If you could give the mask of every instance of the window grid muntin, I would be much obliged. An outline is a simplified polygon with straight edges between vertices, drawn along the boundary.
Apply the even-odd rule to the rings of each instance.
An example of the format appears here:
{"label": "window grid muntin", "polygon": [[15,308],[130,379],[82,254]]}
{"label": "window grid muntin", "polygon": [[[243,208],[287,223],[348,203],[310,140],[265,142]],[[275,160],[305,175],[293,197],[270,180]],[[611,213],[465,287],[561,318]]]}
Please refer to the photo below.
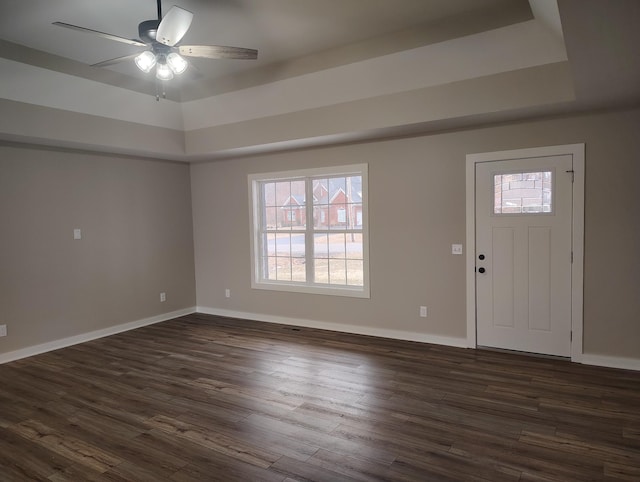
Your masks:
{"label": "window grid muntin", "polygon": [[[294,200],[293,196],[299,196],[296,200],[297,206],[304,207],[305,203],[300,203],[300,183],[305,183],[305,177],[291,179],[262,181],[259,182],[260,202],[260,251],[262,255],[259,260],[259,275],[261,280],[271,282],[305,282],[298,280],[294,280],[294,265],[298,265],[300,256],[296,256],[292,244],[292,236],[299,236],[305,239],[305,231],[298,229],[289,221],[287,213],[292,211],[288,208]],[[285,254],[280,254],[279,247],[288,244]],[[270,235],[273,235],[273,256],[270,250]],[[278,241],[288,236],[289,243],[282,243]],[[273,264],[273,270],[269,269]]]}
{"label": "window grid muntin", "polygon": [[[555,186],[555,173],[553,169],[549,169],[542,171],[518,171],[496,172],[492,173],[492,184],[494,189],[492,198],[491,214],[495,216],[548,215],[554,212],[553,206]],[[537,200],[538,197],[532,197],[526,198],[521,196],[519,206],[517,197],[507,199],[512,202],[516,202],[511,206],[505,207],[505,202],[504,193],[511,191],[532,191],[535,187],[535,181],[541,183],[540,189],[541,195],[540,194],[541,205],[525,205],[524,199]],[[530,182],[534,182],[533,188],[522,186],[516,187],[505,190],[503,184],[520,183]],[[524,179],[521,177],[534,177],[537,175],[542,175],[542,179]],[[522,179],[509,179],[513,176],[520,176]],[[500,178],[500,185],[498,185],[498,178]]]}

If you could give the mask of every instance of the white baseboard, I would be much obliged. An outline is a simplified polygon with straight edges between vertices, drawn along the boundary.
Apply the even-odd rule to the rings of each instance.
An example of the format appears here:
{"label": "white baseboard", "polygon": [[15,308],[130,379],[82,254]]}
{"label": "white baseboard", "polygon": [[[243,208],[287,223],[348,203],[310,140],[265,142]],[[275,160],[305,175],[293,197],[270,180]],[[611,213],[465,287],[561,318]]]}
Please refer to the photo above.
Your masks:
{"label": "white baseboard", "polygon": [[0,364],[9,362],[62,348],[127,331],[168,320],[197,312],[195,307],[188,308],[135,321],[117,325],[111,327],[57,340],[13,351],[0,354]]}
{"label": "white baseboard", "polygon": [[[356,325],[325,322],[314,320],[285,317],[197,306],[175,311],[82,334],[0,354],[0,365],[9,362],[119,333],[161,322],[194,313],[200,313],[234,318],[333,331],[402,340],[464,348],[468,348],[466,338],[447,337],[429,334]],[[572,360],[583,364],[613,368],[640,371],[640,359],[591,354],[582,354],[579,359]]]}
{"label": "white baseboard", "polygon": [[200,313],[242,319],[252,320],[270,323],[274,323],[326,330],[347,333],[418,342],[450,346],[463,348],[467,348],[467,338],[463,338],[447,337],[414,332],[378,328],[358,325],[335,323],[304,319],[284,317],[255,313],[244,312],[197,306],[197,312]]}
{"label": "white baseboard", "polygon": [[640,359],[609,356],[589,354],[583,354],[580,362],[584,364],[606,367],[631,370],[640,371]]}

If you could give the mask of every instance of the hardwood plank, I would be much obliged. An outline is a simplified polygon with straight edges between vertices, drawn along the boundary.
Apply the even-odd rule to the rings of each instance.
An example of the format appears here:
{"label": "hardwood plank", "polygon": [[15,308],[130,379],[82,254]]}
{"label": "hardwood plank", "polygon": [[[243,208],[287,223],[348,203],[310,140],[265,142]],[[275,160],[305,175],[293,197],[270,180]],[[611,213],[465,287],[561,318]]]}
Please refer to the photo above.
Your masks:
{"label": "hardwood plank", "polygon": [[176,472],[166,470],[166,468],[161,468],[139,463],[139,461],[130,461],[126,460],[116,466],[101,474],[96,478],[96,482],[129,482],[133,481],[138,482],[172,482],[171,476]]}
{"label": "hardwood plank", "polygon": [[165,432],[201,445],[215,451],[253,465],[258,467],[267,468],[274,462],[280,458],[282,454],[278,454],[255,447],[218,433],[210,433],[204,428],[196,425],[183,422],[179,420],[163,416],[157,416],[147,421],[151,426]]}
{"label": "hardwood plank", "polygon": [[9,430],[50,450],[56,453],[99,472],[103,472],[120,463],[121,460],[102,450],[98,447],[84,442],[56,431],[34,420],[28,420],[9,427]]}
{"label": "hardwood plank", "polygon": [[323,469],[328,469],[344,476],[351,477],[357,480],[370,481],[379,481],[392,480],[396,479],[395,475],[390,469],[390,465],[380,463],[332,452],[320,448],[316,454],[308,460],[309,464],[318,466]]}
{"label": "hardwood plank", "polygon": [[252,414],[241,424],[246,424],[250,427],[256,427],[260,429],[276,432],[282,436],[334,452],[341,453],[385,463],[391,463],[395,458],[394,454],[383,449],[361,444],[339,437],[333,435],[320,432],[301,426],[297,423],[286,420],[281,420],[261,415]]}
{"label": "hardwood plank", "polygon": [[540,434],[524,431],[520,439],[520,442],[527,444],[545,447],[558,451],[573,454],[578,454],[589,453],[596,459],[626,465],[636,465],[640,459],[636,453],[630,452],[627,448],[613,446],[606,443],[589,441],[576,437],[563,436],[563,434],[552,435],[548,434]]}
{"label": "hardwood plank", "polygon": [[283,475],[275,471],[261,469],[252,465],[224,455],[216,452],[212,457],[205,462],[201,462],[197,464],[191,464],[173,475],[171,480],[175,482],[199,482],[211,480],[223,480],[226,482],[281,482],[285,479]]}
{"label": "hardwood plank", "polygon": [[297,481],[316,481],[351,482],[359,480],[358,478],[353,478],[330,469],[319,465],[306,463],[286,457],[282,457],[277,462],[272,465],[270,471],[284,475]]}
{"label": "hardwood plank", "polygon": [[33,443],[8,430],[0,428],[0,480],[40,480],[44,480],[48,477],[72,465],[73,461],[52,451],[45,447]]}
{"label": "hardwood plank", "polygon": [[249,444],[262,450],[268,451],[283,455],[303,461],[307,460],[318,451],[319,447],[285,437],[281,437],[266,430],[261,430],[253,426],[248,429],[246,425],[237,423],[231,423],[221,424],[213,420],[209,420],[190,414],[181,415],[179,420],[189,423],[201,426],[203,428],[230,438],[238,438]]}
{"label": "hardwood plank", "polygon": [[479,462],[485,464],[499,463],[502,470],[520,472],[522,478],[547,478],[558,481],[577,481],[590,480],[597,474],[596,480],[602,477],[603,467],[602,462],[596,459],[588,460],[541,446],[534,446],[518,442],[505,445],[495,440],[482,440],[482,444],[470,439],[456,442],[451,448],[451,452]]}
{"label": "hardwood plank", "polygon": [[458,454],[451,452],[430,452],[423,453],[421,457],[400,456],[397,461],[392,464],[392,470],[396,470],[401,463],[423,471],[425,475],[430,474],[458,479],[468,481],[489,481],[493,482],[504,481],[518,481],[521,474],[518,472],[505,467],[498,461],[480,461]]}
{"label": "hardwood plank", "polygon": [[604,467],[604,472],[605,476],[612,479],[632,481],[636,481],[640,480],[640,462],[637,460],[630,464],[624,464],[612,462],[605,462]]}

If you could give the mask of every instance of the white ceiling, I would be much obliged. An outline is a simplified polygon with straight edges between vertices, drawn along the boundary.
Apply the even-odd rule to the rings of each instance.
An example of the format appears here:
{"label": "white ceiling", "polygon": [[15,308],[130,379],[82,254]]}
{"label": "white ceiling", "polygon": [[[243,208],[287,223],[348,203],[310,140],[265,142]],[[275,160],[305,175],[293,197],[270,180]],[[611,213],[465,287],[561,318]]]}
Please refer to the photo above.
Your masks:
{"label": "white ceiling", "polygon": [[[194,160],[325,142],[407,134],[501,120],[640,104],[640,0],[176,0],[163,3],[165,13],[175,3],[196,14],[183,43],[239,46],[259,49],[258,61],[195,59],[184,77],[174,79],[167,88],[168,100],[155,103],[156,84],[152,74],[142,74],[130,60],[109,68],[95,68],[88,65],[135,52],[138,48],[51,25],[57,20],[129,38],[137,38],[137,23],[156,17],[155,0],[0,0],[0,106],[30,113],[33,106],[118,121],[184,132],[185,140],[173,142],[170,153],[153,144],[125,146],[125,140],[99,137],[84,144],[59,125],[60,134],[47,129],[43,120],[18,125],[8,120],[19,116],[0,117],[0,138],[183,160]],[[296,123],[285,116],[307,112],[318,132],[262,134],[270,125],[269,119]],[[224,132],[242,122],[254,130],[252,139],[226,143]],[[478,101],[464,96],[493,82],[493,97]],[[523,73],[527,85],[511,84],[499,95],[504,75]],[[407,104],[403,111],[378,111],[380,104],[400,109],[400,98]],[[345,111],[350,119],[326,120]],[[198,132],[211,142],[193,141]],[[425,103],[426,109],[412,109],[411,104]]]}

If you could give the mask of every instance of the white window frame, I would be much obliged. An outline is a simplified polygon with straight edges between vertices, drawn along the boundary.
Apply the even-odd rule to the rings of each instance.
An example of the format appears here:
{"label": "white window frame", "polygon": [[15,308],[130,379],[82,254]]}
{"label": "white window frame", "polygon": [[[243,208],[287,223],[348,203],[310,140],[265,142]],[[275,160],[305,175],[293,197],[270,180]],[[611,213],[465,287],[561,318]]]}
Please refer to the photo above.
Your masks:
{"label": "white window frame", "polygon": [[[248,185],[250,212],[251,234],[250,238],[251,258],[251,288],[258,289],[339,296],[362,298],[370,298],[369,277],[369,243],[368,220],[368,164],[361,164],[266,173],[252,174],[248,175]],[[363,286],[329,285],[319,283],[273,280],[261,280],[260,275],[260,226],[261,212],[259,187],[261,183],[283,181],[304,178],[331,177],[338,176],[362,176],[362,225],[361,230],[363,238]],[[304,232],[306,241],[305,252],[307,261],[313,261],[313,203],[306,204],[308,222],[305,230],[295,232]],[[340,233],[351,233],[351,230],[332,229],[331,232]],[[307,199],[312,200],[313,196],[308,194],[312,187],[307,186]]]}

